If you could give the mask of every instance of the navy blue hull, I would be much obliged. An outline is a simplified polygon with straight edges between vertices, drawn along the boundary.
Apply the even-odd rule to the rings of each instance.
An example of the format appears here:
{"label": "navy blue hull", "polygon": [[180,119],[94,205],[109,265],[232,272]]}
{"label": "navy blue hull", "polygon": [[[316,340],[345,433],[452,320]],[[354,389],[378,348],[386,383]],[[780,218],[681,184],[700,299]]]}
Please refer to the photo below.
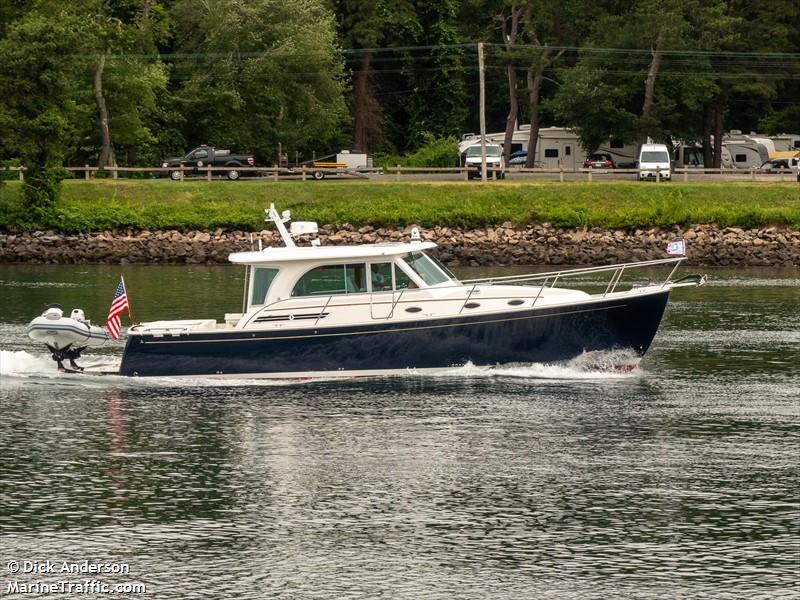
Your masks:
{"label": "navy blue hull", "polygon": [[235,375],[322,372],[439,368],[462,365],[469,361],[477,365],[560,361],[576,357],[584,351],[630,349],[642,356],[648,349],[660,323],[668,298],[669,290],[656,294],[564,307],[398,323],[379,321],[366,325],[331,328],[310,328],[290,331],[230,331],[155,338],[149,335],[130,335],[119,372],[127,376]]}

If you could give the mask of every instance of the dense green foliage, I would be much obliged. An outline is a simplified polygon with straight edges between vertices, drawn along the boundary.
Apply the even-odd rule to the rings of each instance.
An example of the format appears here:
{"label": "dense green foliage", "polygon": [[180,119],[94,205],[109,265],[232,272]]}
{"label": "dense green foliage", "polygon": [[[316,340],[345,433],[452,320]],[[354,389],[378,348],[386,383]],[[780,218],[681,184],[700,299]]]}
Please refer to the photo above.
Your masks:
{"label": "dense green foliage", "polygon": [[[307,160],[349,147],[387,155],[409,154],[428,144],[431,135],[440,140],[478,130],[477,41],[486,42],[487,129],[498,132],[508,123],[567,126],[579,131],[587,150],[608,139],[631,141],[644,138],[709,142],[713,133],[728,129],[800,132],[800,4],[725,0],[564,0],[557,3],[537,0],[316,0],[288,3],[273,0],[15,0],[0,7],[0,162],[12,160],[43,168],[64,164],[152,165],[203,142],[255,155],[260,166],[275,163],[279,148],[292,159]],[[508,37],[511,15],[516,15],[514,42]],[[513,97],[520,101],[516,116],[509,108]]]}
{"label": "dense green foliage", "polygon": [[436,137],[427,133],[422,136],[423,142],[421,146],[415,150],[404,155],[390,154],[380,154],[375,156],[375,165],[386,168],[398,165],[409,167],[450,167],[458,161],[457,148],[458,140],[454,136],[444,137]]}
{"label": "dense green foliage", "polygon": [[65,181],[64,192],[56,214],[36,223],[22,207],[19,184],[12,182],[0,188],[0,229],[42,227],[73,231],[93,231],[117,228],[152,229],[208,229],[230,227],[252,230],[264,229],[263,210],[272,201],[282,210],[291,209],[295,218],[336,225],[406,226],[413,223],[426,227],[441,226],[480,227],[505,223],[523,224],[547,222],[560,227],[596,226],[618,228],[684,225],[695,223],[714,223],[724,226],[758,227],[777,223],[800,228],[800,187],[795,183],[700,183],[640,184],[636,182],[507,182],[484,186],[466,182],[435,183],[378,183],[351,181],[301,182],[187,182],[119,180],[93,181]]}

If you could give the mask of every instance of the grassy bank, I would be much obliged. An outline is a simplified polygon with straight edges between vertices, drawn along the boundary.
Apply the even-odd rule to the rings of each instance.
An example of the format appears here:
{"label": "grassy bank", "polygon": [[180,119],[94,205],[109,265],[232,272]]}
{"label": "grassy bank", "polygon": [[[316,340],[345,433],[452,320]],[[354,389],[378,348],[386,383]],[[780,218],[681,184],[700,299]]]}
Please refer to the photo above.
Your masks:
{"label": "grassy bank", "polygon": [[65,181],[55,220],[44,223],[32,223],[21,204],[20,183],[12,182],[0,187],[0,230],[54,228],[66,231],[93,231],[117,228],[154,229],[211,229],[223,226],[255,231],[263,228],[263,208],[273,201],[280,210],[291,209],[294,218],[328,224],[403,226],[414,223],[429,227],[434,225],[480,227],[511,221],[516,224],[548,222],[558,227],[597,226],[609,228],[665,227],[677,224],[714,223],[723,226],[757,227],[774,224],[800,228],[800,186],[796,183],[742,183],[726,182],[661,184],[630,182],[496,182],[485,186],[474,182],[374,182],[352,181],[299,182],[244,181],[232,182],[122,180],[76,181]]}

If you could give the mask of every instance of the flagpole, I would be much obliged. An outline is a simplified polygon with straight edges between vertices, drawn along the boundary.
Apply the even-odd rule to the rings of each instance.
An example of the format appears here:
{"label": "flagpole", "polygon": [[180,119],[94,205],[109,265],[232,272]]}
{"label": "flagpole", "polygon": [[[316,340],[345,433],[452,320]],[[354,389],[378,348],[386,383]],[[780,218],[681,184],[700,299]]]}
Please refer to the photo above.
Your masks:
{"label": "flagpole", "polygon": [[120,278],[123,284],[123,289],[127,297],[128,311],[129,316],[132,326],[136,322],[133,316],[131,306],[130,297],[127,290],[127,287],[124,281],[124,278],[121,274]]}

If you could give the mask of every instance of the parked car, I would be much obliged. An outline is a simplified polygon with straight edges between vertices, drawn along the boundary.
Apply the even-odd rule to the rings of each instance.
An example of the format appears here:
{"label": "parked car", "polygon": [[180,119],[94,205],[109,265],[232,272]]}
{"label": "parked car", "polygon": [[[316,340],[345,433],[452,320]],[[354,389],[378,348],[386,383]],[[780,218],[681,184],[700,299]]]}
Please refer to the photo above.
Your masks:
{"label": "parked car", "polygon": [[516,166],[523,167],[527,160],[527,151],[523,150],[519,150],[512,153],[509,158],[508,166]]}
{"label": "parked car", "polygon": [[196,148],[183,157],[174,157],[163,159],[162,168],[184,167],[184,171],[178,170],[169,171],[169,176],[174,180],[179,180],[182,176],[205,175],[207,167],[229,167],[224,173],[229,180],[238,180],[241,174],[240,168],[246,166],[255,166],[255,159],[253,155],[245,155],[233,154],[227,149],[218,149],[211,146],[203,145]]}
{"label": "parked car", "polygon": [[602,169],[602,168],[609,169],[615,169],[615,164],[611,155],[606,153],[593,153],[587,157],[583,164],[583,168]]}
{"label": "parked car", "polygon": [[[505,167],[502,149],[499,144],[490,144],[485,144],[486,154],[487,176],[491,179],[493,171],[498,179],[503,179],[505,176]],[[475,144],[467,148],[465,154],[465,165],[469,168],[468,175],[468,179],[481,178],[481,167],[482,161],[481,144]]]}
{"label": "parked car", "polygon": [[789,161],[786,159],[775,159],[764,162],[758,170],[764,173],[775,173],[781,170],[786,170],[790,169]]}
{"label": "parked car", "polygon": [[639,180],[651,179],[656,180],[658,175],[662,180],[667,181],[671,180],[671,168],[670,153],[666,145],[662,144],[643,144],[641,148],[638,162],[639,174]]}

